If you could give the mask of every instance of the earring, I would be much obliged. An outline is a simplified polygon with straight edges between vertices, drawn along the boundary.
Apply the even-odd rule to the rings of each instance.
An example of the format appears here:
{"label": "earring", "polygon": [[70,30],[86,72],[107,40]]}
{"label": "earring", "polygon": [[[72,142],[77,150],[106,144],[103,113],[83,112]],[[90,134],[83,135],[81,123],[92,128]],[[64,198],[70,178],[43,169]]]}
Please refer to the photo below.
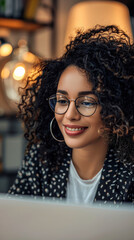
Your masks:
{"label": "earring", "polygon": [[50,125],[50,132],[52,136],[56,141],[60,142],[64,142],[64,140],[60,140],[55,137],[52,131],[52,125],[55,118],[55,117],[51,120]]}
{"label": "earring", "polygon": [[104,129],[103,128],[99,128],[98,131],[99,136],[101,136],[101,138],[104,134]]}

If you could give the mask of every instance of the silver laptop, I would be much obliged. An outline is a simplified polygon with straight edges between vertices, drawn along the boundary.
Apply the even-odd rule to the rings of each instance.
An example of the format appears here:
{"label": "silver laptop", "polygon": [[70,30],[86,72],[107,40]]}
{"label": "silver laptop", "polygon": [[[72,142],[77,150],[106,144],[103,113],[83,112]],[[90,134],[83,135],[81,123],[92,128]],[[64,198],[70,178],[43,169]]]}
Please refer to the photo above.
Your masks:
{"label": "silver laptop", "polygon": [[105,207],[96,205],[92,206],[87,206],[68,204],[64,202],[60,203],[60,202],[45,201],[40,199],[33,200],[35,199],[25,198],[20,199],[14,197],[9,199],[7,196],[0,195],[0,240],[134,240],[134,208],[129,206],[125,206],[121,208],[116,208],[108,206]]}

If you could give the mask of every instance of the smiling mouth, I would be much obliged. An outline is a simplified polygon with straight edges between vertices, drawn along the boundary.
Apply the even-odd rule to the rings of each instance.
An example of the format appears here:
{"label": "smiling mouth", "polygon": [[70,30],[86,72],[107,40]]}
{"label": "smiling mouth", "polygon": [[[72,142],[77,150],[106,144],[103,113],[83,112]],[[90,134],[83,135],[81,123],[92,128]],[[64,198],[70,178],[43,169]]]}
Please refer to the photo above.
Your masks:
{"label": "smiling mouth", "polygon": [[87,128],[88,127],[76,127],[64,126],[65,130],[65,133],[70,136],[74,136],[82,134]]}
{"label": "smiling mouth", "polygon": [[71,131],[79,131],[85,129],[83,128],[76,128],[64,127],[67,129]]}

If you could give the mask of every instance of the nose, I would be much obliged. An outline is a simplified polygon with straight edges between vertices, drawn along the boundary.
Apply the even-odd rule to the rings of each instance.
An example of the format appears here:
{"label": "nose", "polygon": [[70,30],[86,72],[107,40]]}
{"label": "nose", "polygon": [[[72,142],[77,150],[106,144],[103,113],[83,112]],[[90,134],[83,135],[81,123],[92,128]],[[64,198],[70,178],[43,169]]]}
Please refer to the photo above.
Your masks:
{"label": "nose", "polygon": [[69,107],[66,113],[65,112],[65,117],[69,120],[79,120],[81,116],[80,115],[76,108],[75,103],[74,101],[70,101]]}

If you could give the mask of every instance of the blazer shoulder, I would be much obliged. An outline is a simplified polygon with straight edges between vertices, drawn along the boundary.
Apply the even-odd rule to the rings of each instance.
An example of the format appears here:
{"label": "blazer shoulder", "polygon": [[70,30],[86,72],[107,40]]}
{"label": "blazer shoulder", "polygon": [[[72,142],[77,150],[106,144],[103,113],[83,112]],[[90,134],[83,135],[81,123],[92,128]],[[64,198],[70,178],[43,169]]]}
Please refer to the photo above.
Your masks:
{"label": "blazer shoulder", "polygon": [[37,160],[40,154],[40,150],[41,144],[35,144],[31,145],[31,146],[26,148],[25,152],[24,165],[25,163],[26,162],[30,162],[28,163],[35,162]]}
{"label": "blazer shoulder", "polygon": [[134,181],[134,163],[131,162],[127,163],[129,162],[120,162],[120,167],[119,168],[121,173],[126,176],[131,176],[133,179]]}

